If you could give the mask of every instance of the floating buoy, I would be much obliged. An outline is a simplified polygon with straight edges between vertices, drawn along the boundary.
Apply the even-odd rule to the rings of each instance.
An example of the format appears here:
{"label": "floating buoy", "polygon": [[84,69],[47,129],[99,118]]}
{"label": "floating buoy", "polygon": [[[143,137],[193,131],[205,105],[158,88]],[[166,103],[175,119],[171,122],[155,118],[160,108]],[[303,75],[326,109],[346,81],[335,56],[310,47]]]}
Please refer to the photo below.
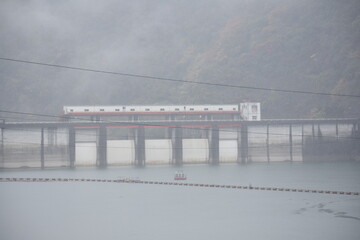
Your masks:
{"label": "floating buoy", "polygon": [[249,186],[233,185],[204,184],[190,183],[171,182],[153,181],[141,181],[137,179],[133,180],[134,179],[116,179],[112,180],[108,179],[95,179],[73,178],[11,178],[0,178],[0,182],[105,182],[110,183],[108,182],[119,183],[136,183],[145,184],[168,185],[186,186],[199,187],[220,188],[243,189],[255,190],[268,191],[277,191],[296,192],[303,193],[301,192],[310,193],[332,194],[339,195],[354,195],[359,196],[360,194],[359,192],[351,192],[323,190],[298,189],[285,188],[269,187],[254,187],[250,184]]}

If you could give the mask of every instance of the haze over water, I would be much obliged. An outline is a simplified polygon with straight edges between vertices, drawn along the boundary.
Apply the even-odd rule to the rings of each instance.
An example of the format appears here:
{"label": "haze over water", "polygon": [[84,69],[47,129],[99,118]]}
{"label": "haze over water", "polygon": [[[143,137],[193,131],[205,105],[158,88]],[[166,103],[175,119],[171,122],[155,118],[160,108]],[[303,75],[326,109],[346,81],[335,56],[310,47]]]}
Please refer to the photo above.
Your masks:
{"label": "haze over water", "polygon": [[[193,1],[135,0],[83,1],[16,1],[0,1],[0,178],[13,177],[82,178],[114,179],[125,177],[159,181],[173,181],[174,171],[183,170],[191,183],[221,184],[360,192],[359,122],[360,114],[360,1],[304,0],[300,1],[278,0],[201,0]],[[360,239],[360,196],[310,193],[284,192],[142,184],[93,182],[0,182],[0,240],[45,240],[154,239],[158,240],[267,239],[327,239]],[[215,135],[207,134],[202,128],[180,134],[184,141],[182,159],[185,164],[195,160],[201,163],[174,167],[172,150],[178,147],[168,129],[157,128],[144,130],[145,142],[145,168],[118,166],[135,163],[135,131],[109,128],[106,133],[108,153],[101,147],[103,130],[76,130],[75,145],[75,169],[68,168],[73,162],[73,136],[67,128],[6,128],[8,122],[59,121],[64,106],[131,106],[223,104],[239,104],[246,102],[261,103],[261,119],[358,119],[352,123],[326,124],[249,126],[245,138],[244,131],[219,127],[219,155],[219,166],[209,166],[210,152]],[[116,167],[95,169],[98,159]],[[239,155],[241,160],[247,159],[252,164],[238,165]],[[123,120],[128,118],[111,116],[108,121]],[[323,163],[311,163],[314,157]],[[160,162],[161,166],[149,166]]]}
{"label": "haze over water", "polygon": [[[1,239],[166,239],[236,239],[240,238],[251,239],[360,239],[360,196],[354,196],[302,193],[206,188],[195,187],[112,183],[73,182],[25,183],[13,182],[9,183],[1,182],[0,187],[1,194],[0,215],[0,235]],[[335,163],[255,163],[246,165],[226,164],[217,166],[199,165],[186,165],[182,167],[164,166],[150,166],[144,168],[126,167],[114,167],[105,169],[87,168],[47,170],[6,170],[0,172],[0,177],[46,177],[115,179],[121,177],[138,178],[142,180],[173,181],[175,171],[181,169],[189,176],[187,182],[198,183],[228,184],[325,190],[360,191],[360,162]]]}

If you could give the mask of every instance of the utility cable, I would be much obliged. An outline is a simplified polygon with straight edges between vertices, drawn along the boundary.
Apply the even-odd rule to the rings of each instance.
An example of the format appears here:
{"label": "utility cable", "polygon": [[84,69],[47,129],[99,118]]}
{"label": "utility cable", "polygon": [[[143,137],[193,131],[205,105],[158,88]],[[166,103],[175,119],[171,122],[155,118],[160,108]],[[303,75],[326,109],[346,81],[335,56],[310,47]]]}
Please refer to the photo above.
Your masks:
{"label": "utility cable", "polygon": [[177,83],[181,83],[212,86],[219,87],[237,88],[239,89],[258,90],[265,91],[280,92],[301,94],[320,95],[326,96],[345,97],[349,97],[360,98],[360,95],[344,94],[340,94],[321,92],[308,91],[294,90],[281,89],[271,88],[258,87],[239,85],[226,84],[205,82],[197,81],[196,82],[187,80],[171,78],[159,77],[147,75],[135,74],[103,70],[71,66],[47,63],[16,59],[10,58],[0,57],[0,60],[21,63],[50,67],[66,69],[80,71],[90,72],[104,74],[116,75],[121,76],[138,78],[154,80],[170,82]]}

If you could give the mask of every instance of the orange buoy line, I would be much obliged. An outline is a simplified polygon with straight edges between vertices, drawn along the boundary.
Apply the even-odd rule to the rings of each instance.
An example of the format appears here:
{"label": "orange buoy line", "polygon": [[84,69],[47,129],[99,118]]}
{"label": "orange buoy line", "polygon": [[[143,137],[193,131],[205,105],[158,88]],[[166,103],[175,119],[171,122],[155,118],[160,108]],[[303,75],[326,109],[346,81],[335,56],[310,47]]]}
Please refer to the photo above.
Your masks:
{"label": "orange buoy line", "polygon": [[96,182],[119,183],[135,183],[142,184],[165,185],[190,186],[197,187],[218,188],[237,189],[254,190],[267,191],[290,192],[318,193],[323,194],[353,195],[360,195],[360,192],[333,191],[329,190],[324,190],[302,189],[287,188],[269,187],[264,187],[233,185],[206,184],[192,183],[173,182],[153,181],[146,181],[130,179],[100,179],[78,178],[0,178],[0,182]]}

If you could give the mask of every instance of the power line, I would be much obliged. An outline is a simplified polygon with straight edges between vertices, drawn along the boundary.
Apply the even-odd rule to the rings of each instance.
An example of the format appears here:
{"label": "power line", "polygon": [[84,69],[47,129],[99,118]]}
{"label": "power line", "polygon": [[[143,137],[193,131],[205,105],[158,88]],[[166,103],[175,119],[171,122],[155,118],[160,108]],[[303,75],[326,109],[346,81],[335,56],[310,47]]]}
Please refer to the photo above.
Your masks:
{"label": "power line", "polygon": [[30,61],[17,59],[0,57],[0,60],[21,63],[36,65],[66,69],[80,71],[90,72],[104,74],[116,75],[120,76],[140,78],[147,79],[177,83],[181,83],[212,86],[221,87],[237,88],[242,89],[256,90],[267,91],[280,92],[301,94],[320,95],[326,96],[347,97],[351,97],[360,98],[360,95],[344,94],[340,94],[320,92],[309,91],[293,90],[280,89],[248,86],[227,84],[215,83],[201,82],[199,81],[195,82],[187,80],[171,78],[159,77],[146,75],[126,73],[87,68],[70,66],[65,65],[53,64],[41,62]]}

